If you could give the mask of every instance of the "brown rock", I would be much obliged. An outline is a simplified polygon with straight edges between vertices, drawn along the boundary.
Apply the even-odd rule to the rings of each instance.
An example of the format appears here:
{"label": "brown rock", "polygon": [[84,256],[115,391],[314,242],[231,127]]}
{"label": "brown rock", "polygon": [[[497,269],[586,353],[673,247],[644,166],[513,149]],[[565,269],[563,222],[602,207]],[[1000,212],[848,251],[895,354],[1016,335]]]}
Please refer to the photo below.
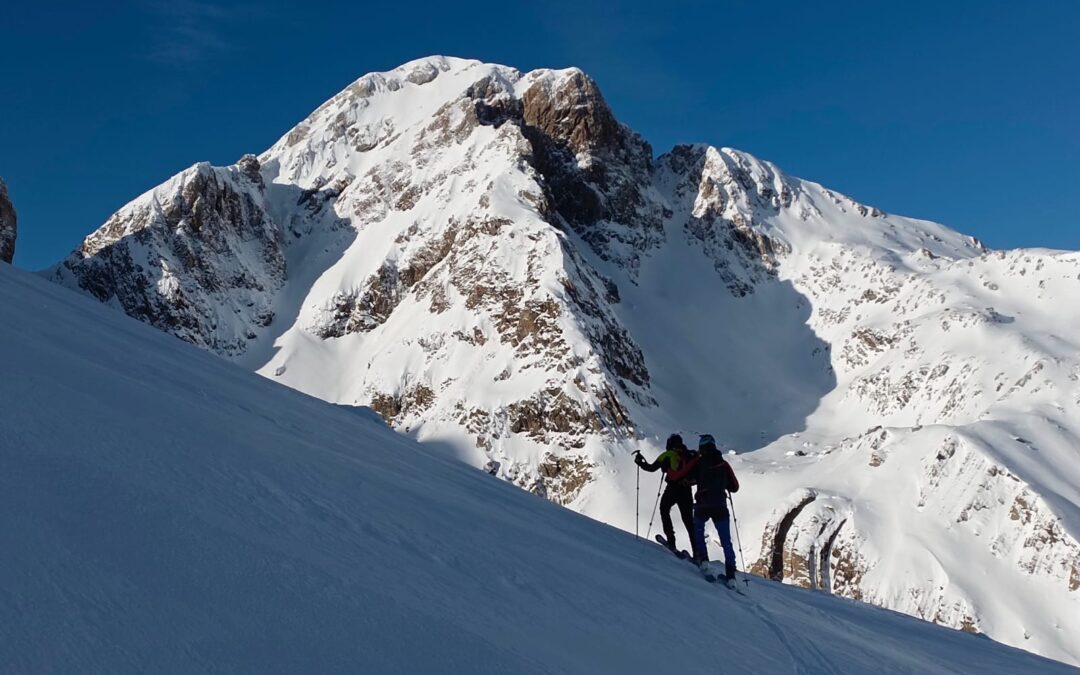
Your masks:
{"label": "brown rock", "polygon": [[[284,284],[286,271],[280,231],[261,207],[262,188],[254,157],[247,157],[234,169],[197,165],[182,174],[171,192],[160,191],[153,206],[143,205],[119,211],[72,253],[55,272],[55,280],[81,289],[103,302],[115,302],[125,313],[184,340],[224,355],[241,354],[254,334],[252,326],[266,326],[273,320],[272,295]],[[216,317],[226,313],[246,319],[247,326],[231,332],[221,331]]]}
{"label": "brown rock", "polygon": [[537,82],[522,95],[524,120],[527,125],[538,129],[555,141],[566,144],[576,153],[584,153],[615,146],[619,143],[621,127],[612,114],[594,81],[578,70],[565,79],[556,91],[549,91],[546,81]]}
{"label": "brown rock", "polygon": [[0,261],[11,263],[14,257],[17,232],[17,222],[16,213],[8,195],[6,184],[0,178]]}

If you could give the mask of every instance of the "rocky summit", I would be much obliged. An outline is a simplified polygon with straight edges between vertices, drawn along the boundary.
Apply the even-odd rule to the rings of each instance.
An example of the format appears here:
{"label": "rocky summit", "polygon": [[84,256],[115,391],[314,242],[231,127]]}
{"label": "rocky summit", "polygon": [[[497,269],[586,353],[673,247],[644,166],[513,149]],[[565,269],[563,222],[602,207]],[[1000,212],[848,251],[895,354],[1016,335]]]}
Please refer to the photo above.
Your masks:
{"label": "rocky summit", "polygon": [[16,213],[9,197],[6,184],[0,178],[0,261],[11,263],[14,257],[17,234],[17,222]]}
{"label": "rocky summit", "polygon": [[[1080,253],[1042,250],[993,251],[939,224],[884,213],[735,149],[680,145],[658,156],[642,137],[618,121],[593,80],[577,69],[532,71],[434,56],[359,78],[264,151],[226,167],[196,164],[123,207],[46,275],[159,328],[292,387],[334,403],[371,406],[395,427],[549,499],[625,529],[647,529],[648,513],[635,525],[635,470],[629,452],[655,454],[669,432],[712,433],[726,448],[743,485],[735,504],[747,568],[777,579],[881,605],[1074,663],[1080,662],[1080,357],[1080,316],[1068,310],[1080,291]],[[644,512],[656,491],[655,473],[642,479]]]}

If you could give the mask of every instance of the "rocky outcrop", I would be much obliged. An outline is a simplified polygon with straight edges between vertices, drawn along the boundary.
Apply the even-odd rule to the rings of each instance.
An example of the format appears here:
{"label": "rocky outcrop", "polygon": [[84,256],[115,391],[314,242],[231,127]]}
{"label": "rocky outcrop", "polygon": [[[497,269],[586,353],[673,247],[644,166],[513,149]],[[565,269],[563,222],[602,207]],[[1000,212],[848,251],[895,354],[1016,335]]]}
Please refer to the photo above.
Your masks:
{"label": "rocky outcrop", "polygon": [[786,210],[806,219],[817,210],[811,203],[799,201],[800,187],[767,165],[736,151],[702,146],[679,145],[658,160],[659,182],[668,192],[673,210],[684,223],[683,228],[686,235],[695,241],[712,261],[715,270],[732,294],[741,297],[753,293],[755,287],[775,276],[781,257],[791,253],[790,245],[764,228],[763,217]]}
{"label": "rocky outcrop", "polygon": [[[925,452],[915,477],[908,472],[895,472],[890,480],[913,479],[920,487],[915,504],[919,518],[925,518],[960,537],[968,535],[980,546],[968,550],[969,557],[982,556],[985,565],[1000,565],[1036,579],[1060,593],[1073,593],[1080,589],[1080,546],[1061,518],[1048,508],[1046,501],[1008,469],[990,460],[979,440],[952,433],[875,427],[829,451],[849,454],[853,462],[869,457],[868,466],[876,472],[895,470],[893,457]],[[896,566],[896,557],[914,555],[907,544],[883,548],[875,532],[865,530],[868,513],[860,513],[854,499],[807,487],[789,494],[770,515],[764,527],[760,552],[750,571],[765,577],[896,609],[968,632],[983,631],[976,602],[936,578],[932,568],[925,579],[910,582],[901,592],[889,589],[892,579],[886,575],[882,580],[881,565]],[[911,441],[915,435],[922,436],[916,444]]]}
{"label": "rocky outcrop", "polygon": [[273,296],[285,282],[286,270],[283,246],[283,228],[267,213],[265,189],[256,159],[249,155],[231,169],[217,169],[205,164],[195,166],[114,215],[51,273],[55,280],[77,287],[103,302],[115,304],[128,314],[194,344],[228,355],[241,354],[250,340],[274,321]]}
{"label": "rocky outcrop", "polygon": [[0,178],[0,261],[11,263],[14,257],[17,234],[17,220],[16,213],[8,195],[7,185]]}
{"label": "rocky outcrop", "polygon": [[559,219],[582,237],[601,258],[618,262],[632,272],[638,268],[641,256],[664,241],[663,206],[649,198],[648,187],[651,181],[652,149],[640,136],[617,121],[593,80],[579,70],[572,69],[553,76],[544,71],[530,75],[521,98],[523,133],[532,144],[534,165],[541,175]]}

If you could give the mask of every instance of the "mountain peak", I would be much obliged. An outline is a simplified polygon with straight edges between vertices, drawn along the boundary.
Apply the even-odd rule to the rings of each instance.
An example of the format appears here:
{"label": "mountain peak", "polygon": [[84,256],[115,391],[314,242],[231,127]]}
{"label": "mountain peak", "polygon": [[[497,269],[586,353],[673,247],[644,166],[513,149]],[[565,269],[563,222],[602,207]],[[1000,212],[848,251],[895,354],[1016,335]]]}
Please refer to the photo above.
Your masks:
{"label": "mountain peak", "polygon": [[[1080,417],[1062,402],[1079,401],[1075,316],[1059,309],[1080,290],[1075,258],[1024,251],[1000,257],[943,225],[885,213],[735,149],[683,144],[654,159],[649,143],[617,120],[594,81],[578,69],[521,71],[473,61],[433,57],[360,78],[300,122],[267,151],[228,167],[195,166],[125,206],[50,275],[159,328],[302,391],[335,403],[371,406],[399,431],[450,445],[465,461],[556,502],[632,531],[634,476],[628,452],[651,452],[671,430],[707,431],[743,453],[730,459],[747,483],[749,564],[769,576],[865,600],[1076,661],[1080,651],[1053,638],[1080,613],[1080,525],[1062,501],[1080,502],[1080,481],[1071,454],[1080,441]],[[971,565],[995,570],[991,584],[970,577]]]}

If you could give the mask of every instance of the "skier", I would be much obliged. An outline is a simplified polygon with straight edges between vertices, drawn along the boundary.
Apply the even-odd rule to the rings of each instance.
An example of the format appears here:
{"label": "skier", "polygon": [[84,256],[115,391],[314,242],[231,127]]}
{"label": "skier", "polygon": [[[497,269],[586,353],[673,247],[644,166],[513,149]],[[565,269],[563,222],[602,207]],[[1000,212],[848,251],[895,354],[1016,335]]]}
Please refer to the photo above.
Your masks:
{"label": "skier", "polygon": [[731,538],[727,497],[728,492],[733,493],[739,491],[739,483],[730,465],[724,458],[711,435],[703,433],[698,442],[700,457],[695,466],[692,478],[697,486],[693,525],[693,545],[695,561],[707,571],[708,555],[705,539],[705,526],[708,519],[712,521],[718,532],[725,558],[725,579],[729,586],[734,582],[736,569],[736,560]]}
{"label": "skier", "polygon": [[666,545],[670,550],[678,555],[674,530],[670,514],[672,507],[677,505],[688,536],[693,543],[693,498],[689,476],[697,460],[696,453],[686,447],[680,435],[674,433],[667,439],[665,451],[652,463],[647,462],[639,452],[635,452],[635,463],[647,472],[654,472],[659,469],[664,473],[666,484],[659,506]]}

